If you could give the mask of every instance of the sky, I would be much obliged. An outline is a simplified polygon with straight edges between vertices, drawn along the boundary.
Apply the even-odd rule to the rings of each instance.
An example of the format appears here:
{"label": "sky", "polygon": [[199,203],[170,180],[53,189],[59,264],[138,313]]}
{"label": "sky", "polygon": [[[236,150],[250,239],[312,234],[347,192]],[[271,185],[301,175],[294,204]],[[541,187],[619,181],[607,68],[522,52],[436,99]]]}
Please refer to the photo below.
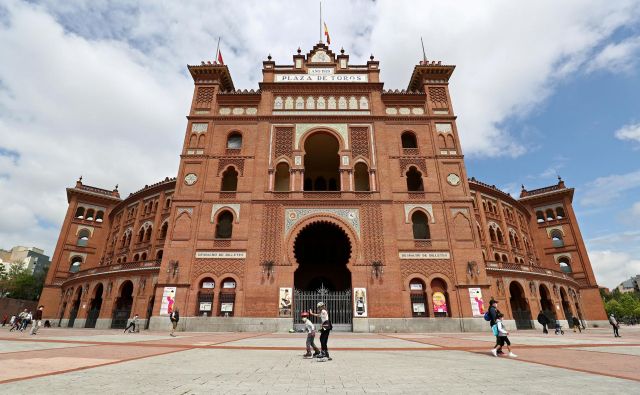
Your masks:
{"label": "sky", "polygon": [[[427,58],[457,65],[449,86],[469,175],[517,196],[522,183],[528,190],[554,184],[559,174],[568,186],[575,188],[574,206],[599,284],[612,288],[640,270],[640,0],[578,0],[522,2],[507,1],[323,1],[323,16],[330,32],[334,52],[344,48],[352,63],[364,64],[372,53],[379,62],[385,89],[406,89],[413,67],[423,57],[419,38],[423,36]],[[270,53],[278,64],[290,64],[298,46],[306,53],[318,40],[318,1],[104,1],[100,0],[32,1],[4,0],[0,4],[0,249],[18,245],[39,246],[52,256],[67,206],[65,188],[72,186],[81,174],[85,183],[111,190],[117,183],[122,196],[176,174],[193,87],[186,65],[214,59],[217,39],[237,89],[258,89],[262,62]]]}

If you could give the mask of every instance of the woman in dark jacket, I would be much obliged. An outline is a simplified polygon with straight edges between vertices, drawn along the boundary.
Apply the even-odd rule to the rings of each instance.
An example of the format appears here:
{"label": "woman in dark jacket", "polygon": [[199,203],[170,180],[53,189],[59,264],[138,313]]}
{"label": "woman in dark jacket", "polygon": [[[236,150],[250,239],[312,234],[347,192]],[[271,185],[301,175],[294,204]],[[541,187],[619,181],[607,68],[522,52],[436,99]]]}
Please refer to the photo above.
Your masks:
{"label": "woman in dark jacket", "polygon": [[549,324],[549,320],[546,316],[542,311],[540,311],[537,317],[537,321],[543,326],[543,333],[548,334],[547,324],[548,325]]}

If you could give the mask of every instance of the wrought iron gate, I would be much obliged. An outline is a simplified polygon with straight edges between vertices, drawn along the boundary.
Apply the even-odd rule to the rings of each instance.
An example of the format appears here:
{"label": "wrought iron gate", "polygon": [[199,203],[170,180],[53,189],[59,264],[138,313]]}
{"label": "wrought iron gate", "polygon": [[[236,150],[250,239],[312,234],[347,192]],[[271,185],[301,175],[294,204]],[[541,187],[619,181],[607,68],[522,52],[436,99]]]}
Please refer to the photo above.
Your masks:
{"label": "wrought iron gate", "polygon": [[[321,286],[322,287],[314,291],[294,290],[293,307],[293,319],[294,329],[299,330],[304,330],[304,325],[301,321],[300,316],[301,312],[311,310],[315,313],[318,313],[317,302],[324,302],[328,311],[330,320],[333,326],[333,331],[352,331],[352,319],[353,315],[352,308],[352,295],[351,290],[339,291],[331,291]],[[318,329],[321,319],[312,316],[311,319]]]}

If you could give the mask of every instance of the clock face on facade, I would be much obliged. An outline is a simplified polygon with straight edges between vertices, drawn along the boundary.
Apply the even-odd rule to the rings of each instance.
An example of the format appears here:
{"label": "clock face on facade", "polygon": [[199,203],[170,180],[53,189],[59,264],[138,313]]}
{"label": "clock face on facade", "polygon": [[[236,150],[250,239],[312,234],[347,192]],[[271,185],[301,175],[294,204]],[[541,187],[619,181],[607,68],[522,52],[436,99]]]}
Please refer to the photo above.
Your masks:
{"label": "clock face on facade", "polygon": [[451,173],[447,176],[447,179],[448,183],[454,186],[455,186],[459,185],[460,181],[460,177],[457,174]]}
{"label": "clock face on facade", "polygon": [[311,62],[320,63],[326,63],[331,62],[331,60],[327,53],[324,51],[318,50],[311,58]]}

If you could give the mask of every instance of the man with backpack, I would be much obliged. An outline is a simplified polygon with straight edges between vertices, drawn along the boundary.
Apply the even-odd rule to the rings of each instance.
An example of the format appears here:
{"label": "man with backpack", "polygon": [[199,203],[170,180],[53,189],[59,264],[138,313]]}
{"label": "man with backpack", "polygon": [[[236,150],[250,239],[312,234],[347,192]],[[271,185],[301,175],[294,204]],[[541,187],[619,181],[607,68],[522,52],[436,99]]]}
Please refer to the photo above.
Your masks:
{"label": "man with backpack", "polygon": [[[483,318],[490,323],[490,327],[493,330],[494,325],[496,325],[497,319],[500,312],[497,307],[498,301],[492,298],[489,303],[490,306]],[[503,354],[502,347],[503,346],[499,346],[498,337],[496,334],[496,343],[494,349],[496,349],[497,354]]]}

